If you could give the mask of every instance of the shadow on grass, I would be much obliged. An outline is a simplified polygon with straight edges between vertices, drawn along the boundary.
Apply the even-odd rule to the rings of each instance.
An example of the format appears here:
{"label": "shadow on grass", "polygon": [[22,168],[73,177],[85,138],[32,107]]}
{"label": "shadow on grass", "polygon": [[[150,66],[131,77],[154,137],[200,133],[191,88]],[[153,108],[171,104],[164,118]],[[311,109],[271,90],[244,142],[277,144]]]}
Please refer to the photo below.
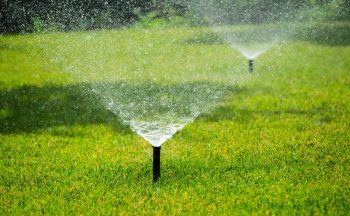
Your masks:
{"label": "shadow on grass", "polygon": [[304,41],[312,43],[317,44],[332,46],[349,46],[350,44],[350,23],[327,23],[325,24],[320,24],[307,27],[303,28],[300,29],[297,34],[296,37],[297,40]]}
{"label": "shadow on grass", "polygon": [[[210,85],[207,83],[196,82],[192,83],[183,83],[171,85],[162,85],[151,83],[132,83],[121,82],[117,83],[85,83],[76,85],[60,86],[53,85],[40,87],[34,86],[24,86],[14,89],[0,91],[0,133],[4,134],[26,132],[33,132],[42,129],[58,126],[87,125],[96,124],[105,124],[113,126],[117,132],[128,133],[132,131],[125,125],[121,121],[115,114],[120,109],[127,116],[150,118],[163,113],[165,117],[174,115],[182,117],[186,117],[190,116],[195,112],[202,112],[206,106],[214,105],[223,97],[225,93],[234,92],[238,92],[237,88],[224,85]],[[111,103],[115,112],[109,111],[101,100]],[[162,99],[162,103],[158,102]]]}
{"label": "shadow on grass", "polygon": [[234,121],[240,123],[246,123],[254,120],[258,117],[271,118],[278,118],[285,115],[302,116],[309,118],[317,118],[319,123],[330,123],[335,119],[337,114],[334,109],[330,107],[326,104],[320,104],[322,105],[309,109],[305,110],[291,107],[282,109],[277,109],[279,108],[268,110],[264,109],[262,110],[256,109],[242,108],[238,108],[231,105],[221,106],[212,111],[211,113],[203,114],[200,116],[201,120],[208,122],[230,121]]}
{"label": "shadow on grass", "polygon": [[107,124],[111,125],[119,132],[128,133],[130,132],[127,127],[123,125],[117,117],[103,106],[94,95],[88,93],[84,84],[79,85],[57,86],[54,85],[40,87],[34,86],[24,86],[14,89],[6,90],[0,92],[0,133],[6,134],[24,132],[33,132],[38,130],[55,126],[90,125],[91,124]]}
{"label": "shadow on grass", "polygon": [[213,32],[206,32],[200,34],[195,37],[189,38],[179,41],[180,44],[191,45],[201,44],[202,45],[218,45],[225,44],[225,42],[221,37],[220,39],[219,35]]}
{"label": "shadow on grass", "polygon": [[[330,23],[328,24],[320,24],[307,26],[298,28],[297,32],[291,32],[290,37],[294,40],[299,41],[303,41],[311,43],[332,46],[350,46],[350,23]],[[196,37],[188,38],[179,42],[181,44],[185,44],[192,45],[196,44],[207,45],[212,45],[225,44],[225,41],[217,34],[213,32],[207,32],[197,35]],[[244,35],[245,33],[243,30],[242,34]]]}

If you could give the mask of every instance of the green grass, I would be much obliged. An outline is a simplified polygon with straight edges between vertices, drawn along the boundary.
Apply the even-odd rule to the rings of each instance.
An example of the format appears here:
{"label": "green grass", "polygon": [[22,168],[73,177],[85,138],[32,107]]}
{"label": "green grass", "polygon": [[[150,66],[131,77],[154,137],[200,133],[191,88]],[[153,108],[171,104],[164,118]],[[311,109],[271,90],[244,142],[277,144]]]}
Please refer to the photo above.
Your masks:
{"label": "green grass", "polygon": [[[244,214],[273,215],[347,215],[350,211],[350,47],[344,35],[346,28],[341,27],[341,33],[332,37],[303,38],[271,49],[256,60],[256,72],[250,76],[246,76],[247,62],[241,55],[225,44],[203,38],[211,34],[207,28],[127,29],[111,31],[45,34],[0,37],[0,215],[72,214],[93,215],[97,214],[198,215],[240,215]],[[133,83],[148,81],[171,84],[185,82],[206,81],[214,83],[232,83],[236,88],[211,112],[202,115],[165,143],[162,148],[162,176],[157,184],[152,184],[152,147],[145,141],[136,135],[115,116],[100,104],[97,99],[86,93],[86,83],[107,81],[112,82],[125,81]]]}

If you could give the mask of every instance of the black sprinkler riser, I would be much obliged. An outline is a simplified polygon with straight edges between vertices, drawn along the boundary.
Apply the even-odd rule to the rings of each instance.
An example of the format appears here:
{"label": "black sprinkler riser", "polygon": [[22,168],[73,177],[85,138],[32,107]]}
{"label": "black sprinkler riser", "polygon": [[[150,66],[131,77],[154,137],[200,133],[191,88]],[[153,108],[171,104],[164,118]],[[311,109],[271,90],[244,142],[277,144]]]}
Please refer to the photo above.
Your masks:
{"label": "black sprinkler riser", "polygon": [[249,64],[248,68],[249,66],[249,71],[251,74],[254,70],[254,60],[250,59],[249,61],[248,59],[248,66]]}
{"label": "black sprinkler riser", "polygon": [[153,182],[157,182],[160,176],[160,157],[161,147],[153,147]]}

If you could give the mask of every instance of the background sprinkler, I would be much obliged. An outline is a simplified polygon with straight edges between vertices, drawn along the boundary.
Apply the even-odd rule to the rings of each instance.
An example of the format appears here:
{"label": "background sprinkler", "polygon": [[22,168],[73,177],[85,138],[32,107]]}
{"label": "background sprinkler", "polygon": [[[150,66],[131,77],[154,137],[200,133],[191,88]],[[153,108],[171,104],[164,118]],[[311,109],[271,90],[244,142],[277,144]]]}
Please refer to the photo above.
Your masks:
{"label": "background sprinkler", "polygon": [[161,147],[153,147],[153,182],[157,182],[160,176],[160,153]]}
{"label": "background sprinkler", "polygon": [[249,67],[248,65],[249,68],[249,72],[252,73],[254,70],[254,60],[253,59],[249,59],[248,62]]}

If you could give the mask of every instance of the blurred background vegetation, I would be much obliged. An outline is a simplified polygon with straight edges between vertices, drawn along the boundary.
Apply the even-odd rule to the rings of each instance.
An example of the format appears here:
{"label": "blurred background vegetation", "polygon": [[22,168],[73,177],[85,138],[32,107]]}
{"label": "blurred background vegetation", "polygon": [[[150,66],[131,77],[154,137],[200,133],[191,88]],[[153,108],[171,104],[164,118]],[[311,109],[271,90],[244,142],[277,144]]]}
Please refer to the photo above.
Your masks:
{"label": "blurred background vegetation", "polygon": [[[90,0],[86,1],[78,0],[0,0],[0,34],[7,34],[37,32],[47,32],[80,30],[107,29],[133,25],[144,27],[151,27],[161,25],[177,25],[181,24],[192,25],[201,25],[205,24],[200,17],[195,16],[194,0]],[[278,1],[270,0],[212,0],[224,10],[222,19],[231,23],[244,22],[254,23],[257,22],[271,21],[281,15],[281,11],[284,15],[293,16],[295,9],[302,9],[313,8],[311,19],[326,20],[350,20],[350,0],[282,0]],[[249,11],[254,11],[254,16],[248,18]]]}

